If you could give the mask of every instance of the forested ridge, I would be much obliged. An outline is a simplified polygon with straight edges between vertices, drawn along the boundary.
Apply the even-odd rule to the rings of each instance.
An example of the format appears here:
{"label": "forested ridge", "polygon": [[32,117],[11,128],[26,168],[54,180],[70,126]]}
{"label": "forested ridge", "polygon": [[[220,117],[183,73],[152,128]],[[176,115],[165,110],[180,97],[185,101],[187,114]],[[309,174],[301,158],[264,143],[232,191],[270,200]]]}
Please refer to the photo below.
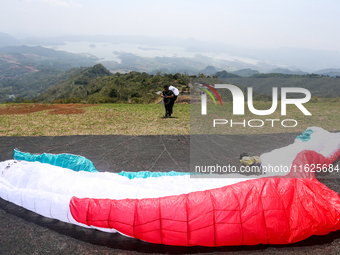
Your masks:
{"label": "forested ridge", "polygon": [[[101,64],[97,64],[91,67],[87,67],[73,68],[65,72],[51,68],[46,68],[34,73],[30,73],[20,79],[11,80],[11,88],[21,92],[22,97],[11,100],[16,102],[33,101],[35,102],[76,103],[152,103],[159,98],[159,91],[162,91],[165,84],[177,86],[181,92],[190,91],[190,79],[199,78],[213,78],[217,79],[221,82],[237,85],[245,91],[247,87],[253,87],[254,91],[253,96],[253,100],[264,101],[271,100],[272,88],[277,86],[280,94],[280,87],[300,87],[308,89],[311,93],[313,97],[321,97],[332,98],[340,96],[340,78],[313,74],[306,74],[302,75],[273,73],[267,74],[256,73],[248,77],[244,77],[224,71],[215,73],[215,75],[207,76],[201,73],[197,75],[190,75],[178,73],[170,74],[159,72],[155,74],[142,73],[134,71],[125,74],[119,73],[113,74]],[[232,100],[230,92],[226,99]],[[21,86],[23,82],[26,86]]]}
{"label": "forested ridge", "polygon": [[165,84],[174,85],[182,91],[186,90],[189,83],[190,77],[183,74],[163,74],[159,73],[155,75],[137,72],[132,72],[124,74],[119,73],[113,74],[108,71],[103,65],[99,64],[92,67],[84,68],[78,73],[69,77],[70,78],[59,83],[34,99],[40,102],[50,102],[67,103],[71,102],[102,103],[115,103],[120,102],[143,103],[150,103],[160,96],[155,93],[162,90]]}

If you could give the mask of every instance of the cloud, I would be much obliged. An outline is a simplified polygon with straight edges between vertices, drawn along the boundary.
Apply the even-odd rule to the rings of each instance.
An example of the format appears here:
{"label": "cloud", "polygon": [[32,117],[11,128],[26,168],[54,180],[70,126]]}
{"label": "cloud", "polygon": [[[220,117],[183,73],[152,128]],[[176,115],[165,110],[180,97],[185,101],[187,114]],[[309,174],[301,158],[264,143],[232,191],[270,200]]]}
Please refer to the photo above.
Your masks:
{"label": "cloud", "polygon": [[70,4],[70,6],[77,8],[82,8],[83,6],[81,4],[77,3],[75,3],[71,1]]}
{"label": "cloud", "polygon": [[31,3],[32,3],[32,0],[17,0],[17,2]]}
{"label": "cloud", "polygon": [[81,4],[75,3],[71,1],[54,0],[39,0],[41,1],[49,4],[53,6],[62,7],[72,7],[81,8],[82,6]]}
{"label": "cloud", "polygon": [[41,1],[49,4],[55,6],[64,7],[68,7],[69,5],[67,2],[58,0],[41,0]]}

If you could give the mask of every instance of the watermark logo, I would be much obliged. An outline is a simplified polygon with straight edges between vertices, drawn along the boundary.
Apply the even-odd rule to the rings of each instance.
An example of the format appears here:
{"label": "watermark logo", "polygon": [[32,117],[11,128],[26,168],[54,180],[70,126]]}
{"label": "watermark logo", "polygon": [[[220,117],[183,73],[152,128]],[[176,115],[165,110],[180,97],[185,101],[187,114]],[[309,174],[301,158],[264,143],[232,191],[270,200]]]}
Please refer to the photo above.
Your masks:
{"label": "watermark logo", "polygon": [[[201,87],[197,87],[204,93],[201,93],[202,111],[202,115],[206,115],[207,109],[207,94],[212,98],[215,104],[216,105],[217,105],[216,101],[213,95],[209,92],[206,88],[209,88],[217,97],[219,100],[221,107],[222,105],[222,101],[219,95],[215,89],[211,86],[207,84],[203,83],[198,83],[203,86]],[[203,87],[207,87],[205,88]]]}
{"label": "watermark logo", "polygon": [[[235,85],[229,84],[220,84],[210,85],[203,83],[197,83],[201,86],[199,88],[201,92],[201,115],[207,115],[207,94],[211,97],[216,105],[217,105],[216,101],[209,89],[217,96],[222,107],[222,99],[216,91],[216,89],[227,89],[232,93],[233,111],[233,115],[245,115],[245,97],[243,91]],[[287,115],[287,105],[290,104],[294,105],[305,115],[313,115],[302,105],[311,99],[311,92],[304,88],[292,87],[281,87],[281,116]],[[266,124],[264,123],[271,123],[271,127],[274,127],[274,122],[280,121],[282,127],[296,127],[298,124],[295,119],[286,119],[281,121],[280,119],[267,119],[263,120],[259,119],[251,119],[247,121],[245,119],[239,123],[232,119],[219,119],[213,119],[213,125],[214,129],[218,125],[224,125],[230,122],[230,127],[237,125],[260,128]],[[272,87],[272,103],[270,108],[266,110],[260,110],[255,108],[253,102],[253,87],[247,87],[247,105],[250,112],[255,115],[262,116],[273,114],[277,110],[278,104],[278,87]],[[301,94],[305,96],[301,98],[288,98],[287,94],[290,93]]]}
{"label": "watermark logo", "polygon": [[[308,102],[311,98],[311,93],[307,89],[294,87],[281,87],[281,115],[286,115],[287,104],[294,104],[301,110],[304,115],[312,115],[302,104]],[[206,84],[202,84],[206,87],[213,91],[217,96],[222,106],[221,100],[218,94],[214,88],[219,89],[229,89],[232,94],[233,100],[233,115],[244,115],[244,95],[242,90],[238,87],[234,85],[230,84],[215,84],[214,87]],[[248,108],[252,114],[263,116],[264,115],[269,115],[275,112],[277,108],[278,100],[278,95],[276,86],[273,88],[272,95],[272,105],[270,109],[266,110],[258,110],[254,108],[253,101],[253,88],[248,86],[247,91],[247,100]],[[201,114],[206,116],[207,112],[207,94],[209,94],[213,99],[216,106],[216,102],[211,93],[203,88],[199,88],[207,93],[201,94]],[[287,98],[287,93],[300,93],[305,94],[305,98],[295,98],[291,99]]]}
{"label": "watermark logo", "polygon": [[[310,78],[295,80],[295,76],[290,79],[272,77],[267,78],[255,77],[239,77],[221,78],[215,77],[191,78],[190,83],[190,171],[195,173],[194,178],[205,178],[209,176],[213,178],[225,177],[230,178],[237,178],[241,175],[251,178],[266,174],[271,175],[287,172],[292,168],[278,157],[278,164],[260,164],[244,165],[240,160],[240,155],[245,153],[256,156],[265,149],[263,141],[271,136],[262,136],[266,134],[288,133],[297,132],[314,123],[316,107],[313,103],[309,82],[313,82]],[[273,142],[281,136],[273,135]],[[287,137],[282,135],[283,140]]]}

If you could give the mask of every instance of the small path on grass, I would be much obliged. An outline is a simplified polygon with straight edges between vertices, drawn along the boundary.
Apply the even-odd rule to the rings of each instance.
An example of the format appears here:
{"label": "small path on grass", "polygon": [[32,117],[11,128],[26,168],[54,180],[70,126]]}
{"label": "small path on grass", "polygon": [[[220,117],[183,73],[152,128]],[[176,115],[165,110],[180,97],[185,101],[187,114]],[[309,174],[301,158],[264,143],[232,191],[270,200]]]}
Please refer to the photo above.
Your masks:
{"label": "small path on grass", "polygon": [[15,105],[8,105],[4,107],[0,107],[0,115],[6,115],[27,114],[42,111],[51,110],[47,113],[49,114],[81,114],[85,112],[85,110],[79,108],[90,107],[95,105],[87,104],[32,104],[17,104]]}

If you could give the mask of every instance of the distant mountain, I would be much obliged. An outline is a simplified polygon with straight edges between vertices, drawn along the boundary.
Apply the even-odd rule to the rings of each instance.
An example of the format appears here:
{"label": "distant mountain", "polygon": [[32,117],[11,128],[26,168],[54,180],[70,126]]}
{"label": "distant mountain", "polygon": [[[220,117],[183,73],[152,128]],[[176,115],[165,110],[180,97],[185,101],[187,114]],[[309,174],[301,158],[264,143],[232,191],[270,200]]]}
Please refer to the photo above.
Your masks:
{"label": "distant mountain", "polygon": [[327,76],[333,77],[340,76],[340,69],[330,68],[329,69],[325,69],[314,72],[314,73]]}
{"label": "distant mountain", "polygon": [[40,69],[44,67],[41,65],[36,61],[35,61],[28,57],[20,53],[14,52],[6,53],[0,52],[0,85],[2,82],[1,80],[12,79],[18,78],[25,74],[38,71],[38,69]]}
{"label": "distant mountain", "polygon": [[20,40],[16,39],[16,38],[5,33],[1,33],[0,31],[0,47],[11,46],[12,46],[20,45]]}
{"label": "distant mountain", "polygon": [[256,74],[259,74],[260,72],[256,70],[253,70],[249,68],[245,69],[243,69],[236,71],[231,72],[231,73],[244,77],[249,77]]}
{"label": "distant mountain", "polygon": [[53,50],[38,46],[34,47],[24,46],[7,46],[0,48],[0,102],[8,101],[9,97],[20,97],[26,99],[31,99],[45,90],[64,79],[68,79],[69,73],[63,73],[75,67],[87,66],[91,66],[97,63],[98,58],[85,56],[78,54],[74,54],[66,52]]}
{"label": "distant mountain", "polygon": [[220,72],[215,73],[217,74],[215,75],[219,77],[217,78],[238,78],[242,77],[238,75],[233,73],[228,73],[228,72],[224,70]]}
{"label": "distant mountain", "polygon": [[307,72],[299,71],[301,70],[297,71],[292,71],[288,69],[281,68],[277,68],[272,70],[268,73],[275,73],[290,74],[294,74],[301,75],[308,74]]}
{"label": "distant mountain", "polygon": [[[221,58],[212,57],[214,61],[202,63],[203,66],[198,69],[194,68],[196,73],[200,70],[204,69],[207,65],[211,65],[219,70],[233,70],[250,68],[258,70],[261,72],[268,72],[277,67],[282,66],[294,67],[289,69],[293,70],[298,69],[305,70],[309,72],[330,67],[336,68],[340,68],[340,55],[339,51],[331,50],[322,50],[298,48],[287,47],[275,48],[270,49],[246,47],[215,42],[201,41],[193,38],[183,39],[172,37],[129,36],[81,35],[68,35],[52,37],[27,37],[19,40],[7,34],[0,33],[0,47],[7,46],[30,45],[52,46],[63,45],[70,42],[89,42],[96,45],[99,49],[99,43],[112,44],[134,44],[138,49],[142,44],[144,49],[149,48],[159,49],[163,46],[170,46],[180,48],[187,52],[198,54],[213,53],[216,55],[221,54],[225,54],[233,56],[233,60],[225,63],[220,63]],[[173,67],[168,68],[163,65],[162,69],[172,71]],[[136,67],[129,67],[126,69],[136,70]],[[157,69],[152,68],[148,70],[153,72]],[[293,71],[294,74],[303,74],[299,72]],[[188,70],[191,63],[184,68]],[[179,54],[177,57],[184,57]],[[138,71],[143,71],[141,67]],[[129,54],[134,52],[125,52]]]}
{"label": "distant mountain", "polygon": [[[30,47],[30,46],[23,45],[21,46],[9,46],[0,48],[0,52],[5,53],[18,53],[23,54],[33,59],[40,60],[47,60],[45,59],[54,60],[62,60],[66,62],[78,61],[83,62],[91,62],[93,64],[98,58],[94,56],[88,57],[90,56],[85,56],[81,54],[75,54],[63,51],[60,51],[47,48],[39,46]],[[81,66],[81,63],[77,64]]]}
{"label": "distant mountain", "polygon": [[157,57],[159,56],[153,58],[149,57],[142,57],[135,54],[122,52],[112,52],[120,58],[122,63],[118,63],[113,61],[102,61],[101,63],[107,68],[113,72],[123,72],[125,73],[130,71],[145,72],[151,74],[155,74],[160,71],[163,73],[169,73],[173,74],[177,73],[198,74],[200,70],[207,66],[206,63],[206,59],[202,60],[201,58],[167,57]]}
{"label": "distant mountain", "polygon": [[[191,74],[197,74],[207,66],[213,66],[217,69],[216,72],[222,70],[251,68],[263,71],[267,71],[278,66],[260,61],[250,63],[244,62],[242,57],[237,57],[239,53],[244,53],[244,50],[237,46],[228,45],[221,43],[214,43],[201,41],[191,38],[183,39],[168,37],[132,36],[111,36],[97,35],[93,36],[81,35],[72,36],[43,37],[27,37],[14,44],[14,46],[21,45],[59,46],[67,43],[88,42],[95,45],[99,48],[101,46],[97,43],[116,44],[129,44],[136,45],[137,48],[144,44],[146,48],[160,49],[164,46],[173,46],[181,48],[185,51],[196,54],[196,57],[185,57],[177,53],[172,57],[165,57],[161,52],[159,56],[153,57],[144,57],[132,52],[121,50],[116,55],[121,59],[121,63],[110,61],[102,62],[107,68],[115,72],[119,71],[128,72],[132,70],[141,72],[156,73],[159,71],[166,73],[175,73],[177,72]],[[233,60],[221,59],[219,58],[202,56],[205,52],[226,53],[233,53]],[[131,61],[133,56],[137,61]],[[107,53],[108,55],[112,54],[112,51]],[[139,57],[142,61],[138,61]],[[126,54],[132,54],[129,56]],[[12,44],[6,46],[11,46]]]}
{"label": "distant mountain", "polygon": [[[330,98],[339,97],[340,95],[340,78],[336,78],[328,77],[316,74],[299,75],[293,74],[271,73],[266,74],[256,74],[250,77],[231,78],[227,78],[223,80],[223,82],[231,84],[237,85],[243,88],[248,87],[252,87],[256,93],[263,94],[267,94],[272,95],[272,87],[277,87],[279,92],[281,87],[302,87],[309,90],[311,93],[312,97],[314,96]],[[299,92],[296,96],[301,95]]]}
{"label": "distant mountain", "polygon": [[[284,66],[294,66],[294,69],[299,69],[311,72],[315,70],[323,69],[331,67],[336,68],[340,68],[340,55],[339,51],[331,50],[321,50],[300,48],[282,47],[283,48],[263,49],[246,49],[242,52],[234,53],[241,56],[264,61],[268,63]],[[259,70],[258,68],[255,69]]]}
{"label": "distant mountain", "polygon": [[77,72],[76,68],[65,72],[58,69],[50,68],[44,68],[38,71],[25,74],[23,78],[0,80],[0,103],[11,101],[10,98],[14,96],[14,97],[21,98],[26,100],[30,100],[37,96],[38,94],[43,92],[61,81],[68,79],[71,75],[75,75]]}
{"label": "distant mountain", "polygon": [[216,73],[217,71],[217,69],[213,66],[207,66],[206,68],[200,71],[200,73],[202,73],[206,75],[212,75]]}
{"label": "distant mountain", "polygon": [[5,47],[0,47],[0,81],[3,79],[12,79],[17,78],[27,73],[35,72],[41,69],[46,68],[54,68],[65,71],[70,69],[74,67],[87,66],[91,66],[97,63],[98,58],[94,57],[85,56],[78,54],[74,54],[70,53],[46,48],[39,46],[34,47],[24,46],[9,46]]}

